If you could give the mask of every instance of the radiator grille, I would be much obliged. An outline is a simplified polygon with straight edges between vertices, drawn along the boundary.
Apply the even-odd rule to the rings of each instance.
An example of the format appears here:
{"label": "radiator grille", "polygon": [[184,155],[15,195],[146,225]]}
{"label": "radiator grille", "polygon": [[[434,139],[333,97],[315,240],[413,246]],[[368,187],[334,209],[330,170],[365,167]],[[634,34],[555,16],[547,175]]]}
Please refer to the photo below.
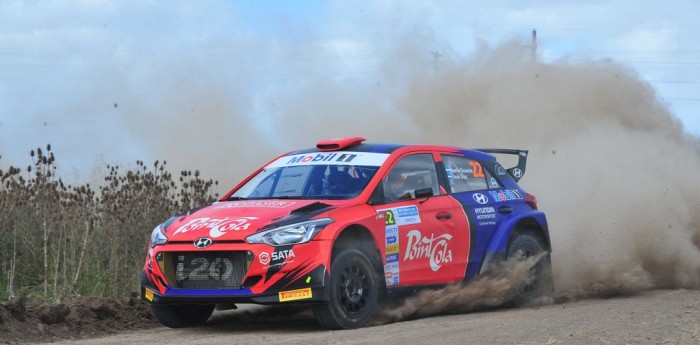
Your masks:
{"label": "radiator grille", "polygon": [[240,288],[243,279],[247,272],[247,252],[180,252],[170,253],[173,267],[176,288],[205,289],[228,288]]}

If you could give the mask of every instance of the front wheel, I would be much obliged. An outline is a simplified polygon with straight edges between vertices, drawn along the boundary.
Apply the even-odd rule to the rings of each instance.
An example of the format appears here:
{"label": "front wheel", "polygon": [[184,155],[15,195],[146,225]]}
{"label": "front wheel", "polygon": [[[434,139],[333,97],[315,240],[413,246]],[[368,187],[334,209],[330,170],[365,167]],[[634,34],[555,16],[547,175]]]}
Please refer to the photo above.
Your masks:
{"label": "front wheel", "polygon": [[551,263],[550,254],[546,252],[545,245],[540,237],[528,232],[516,234],[509,242],[507,250],[507,258],[510,259],[519,254],[526,258],[539,255],[546,253],[530,270],[527,280],[518,287],[513,302],[517,305],[522,305],[533,301],[542,296],[549,294],[553,291],[553,285],[551,273]]}
{"label": "front wheel", "polygon": [[331,266],[331,273],[329,281],[329,299],[327,303],[315,305],[313,309],[317,321],[323,326],[330,329],[350,329],[364,326],[369,320],[376,308],[378,289],[377,276],[369,259],[363,252],[351,249],[341,251],[334,259]]}
{"label": "front wheel", "polygon": [[189,305],[185,304],[181,305],[164,305],[150,304],[150,308],[153,314],[159,322],[165,326],[172,328],[180,328],[197,326],[205,323],[209,318],[212,315],[215,305]]}

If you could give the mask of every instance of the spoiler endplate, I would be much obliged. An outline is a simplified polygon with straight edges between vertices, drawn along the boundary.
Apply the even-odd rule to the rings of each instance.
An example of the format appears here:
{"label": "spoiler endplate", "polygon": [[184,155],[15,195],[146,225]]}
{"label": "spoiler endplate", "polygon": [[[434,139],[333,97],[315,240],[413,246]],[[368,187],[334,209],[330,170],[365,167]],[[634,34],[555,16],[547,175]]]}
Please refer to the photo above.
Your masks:
{"label": "spoiler endplate", "polygon": [[513,179],[517,182],[521,179],[525,172],[526,168],[527,158],[529,150],[513,149],[476,149],[475,150],[491,154],[501,154],[518,155],[518,162],[516,166],[506,169]]}

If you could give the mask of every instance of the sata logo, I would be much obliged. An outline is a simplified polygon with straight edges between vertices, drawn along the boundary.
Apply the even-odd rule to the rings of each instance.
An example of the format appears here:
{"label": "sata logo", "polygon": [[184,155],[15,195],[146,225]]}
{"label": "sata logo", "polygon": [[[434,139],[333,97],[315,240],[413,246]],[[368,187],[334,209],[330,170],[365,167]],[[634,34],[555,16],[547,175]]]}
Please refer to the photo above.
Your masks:
{"label": "sata logo", "polygon": [[272,261],[279,261],[284,260],[288,258],[292,258],[296,256],[295,255],[292,249],[288,249],[290,250],[284,250],[276,251],[272,253]]}
{"label": "sata logo", "polygon": [[394,254],[390,254],[386,256],[386,262],[388,263],[397,262],[399,261],[399,257],[398,253]]}

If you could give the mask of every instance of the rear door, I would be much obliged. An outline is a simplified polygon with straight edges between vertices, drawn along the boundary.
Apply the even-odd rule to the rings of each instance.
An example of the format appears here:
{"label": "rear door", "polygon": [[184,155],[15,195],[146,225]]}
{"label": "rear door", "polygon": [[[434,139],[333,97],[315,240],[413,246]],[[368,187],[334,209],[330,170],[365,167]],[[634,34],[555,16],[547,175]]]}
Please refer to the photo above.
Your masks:
{"label": "rear door", "polygon": [[469,220],[471,250],[465,280],[478,274],[488,246],[496,230],[499,223],[513,212],[512,201],[523,199],[522,194],[516,190],[503,188],[502,184],[498,177],[488,169],[479,160],[463,155],[450,153],[441,155],[442,164],[447,182],[446,188],[451,196],[463,207]]}
{"label": "rear door", "polygon": [[465,270],[469,238],[468,233],[457,229],[468,226],[465,216],[454,213],[462,211],[447,194],[440,190],[435,162],[431,152],[404,156],[389,170],[375,193],[381,193],[380,204],[374,207],[380,217],[385,217],[385,241],[384,252],[385,274],[387,286],[395,286],[439,284],[461,280]]}

